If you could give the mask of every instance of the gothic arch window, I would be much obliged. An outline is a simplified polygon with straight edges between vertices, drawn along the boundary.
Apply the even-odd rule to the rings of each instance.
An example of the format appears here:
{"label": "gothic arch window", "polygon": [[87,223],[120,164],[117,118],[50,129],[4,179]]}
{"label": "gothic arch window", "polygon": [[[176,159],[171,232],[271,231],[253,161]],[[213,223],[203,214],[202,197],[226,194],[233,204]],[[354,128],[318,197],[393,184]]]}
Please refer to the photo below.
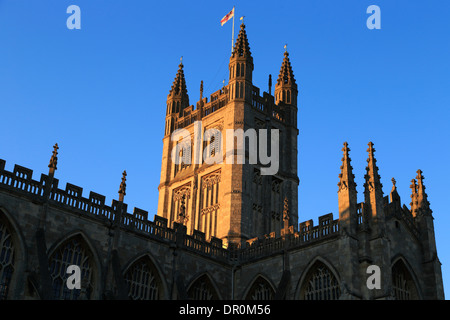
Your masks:
{"label": "gothic arch window", "polygon": [[187,168],[191,165],[192,161],[192,151],[190,141],[186,142],[183,142],[177,143],[175,149],[176,155],[176,159],[174,165],[174,176],[179,172],[186,168]]}
{"label": "gothic arch window", "polygon": [[307,300],[337,300],[340,295],[340,286],[338,281],[331,270],[323,263],[318,260],[310,269],[307,274],[301,288],[300,295],[300,299]]}
{"label": "gothic arch window", "polygon": [[201,181],[200,194],[200,215],[198,218],[198,225],[197,229],[205,233],[206,239],[210,239],[212,236],[216,236],[217,228],[218,213],[220,208],[219,195],[219,191],[221,175],[220,171],[217,171],[202,177]]}
{"label": "gothic arch window", "polygon": [[247,300],[272,300],[274,296],[275,292],[273,288],[267,280],[260,276],[253,282],[253,283],[245,298]]}
{"label": "gothic arch window", "polygon": [[253,173],[252,186],[252,198],[253,220],[254,230],[256,235],[264,234],[269,232],[265,217],[263,215],[263,208],[264,198],[262,181],[262,177],[259,170],[255,168]]}
{"label": "gothic arch window", "polygon": [[190,184],[188,184],[173,190],[172,199],[172,205],[171,212],[170,223],[177,222],[185,224],[189,219],[189,213],[190,213],[189,209],[190,205],[190,195],[191,191]]}
{"label": "gothic arch window", "polygon": [[133,300],[160,300],[163,296],[163,291],[161,279],[157,270],[148,256],[145,256],[133,263],[127,270],[125,274],[125,280],[128,286],[128,296]]}
{"label": "gothic arch window", "polygon": [[[50,257],[49,262],[49,267],[52,280],[52,294],[54,299],[62,300],[92,299],[96,276],[96,270],[93,255],[91,251],[84,240],[81,235],[76,235],[66,240],[56,248]],[[66,283],[67,279],[70,275],[66,273],[67,267],[70,265],[76,265],[80,267],[81,275],[81,289],[68,289]]]}
{"label": "gothic arch window", "polygon": [[211,282],[211,281],[207,275],[202,275],[204,276],[199,277],[190,287],[187,293],[188,293],[188,297],[193,300],[217,300],[219,299],[218,295]]}
{"label": "gothic arch window", "polygon": [[411,275],[406,266],[402,260],[398,260],[392,268],[392,283],[395,299],[400,300],[415,300],[419,299],[417,289],[414,281]]}
{"label": "gothic arch window", "polygon": [[6,225],[8,224],[2,220],[0,220],[0,300],[5,300],[8,296],[10,286],[12,277],[15,269],[15,247],[10,228]]}
{"label": "gothic arch window", "polygon": [[[204,136],[204,152],[203,156],[205,160],[205,162],[208,161],[207,163],[220,161],[222,156],[222,152],[221,143],[222,145],[221,136],[221,130],[217,128],[206,129]],[[217,159],[215,158],[217,155]]]}

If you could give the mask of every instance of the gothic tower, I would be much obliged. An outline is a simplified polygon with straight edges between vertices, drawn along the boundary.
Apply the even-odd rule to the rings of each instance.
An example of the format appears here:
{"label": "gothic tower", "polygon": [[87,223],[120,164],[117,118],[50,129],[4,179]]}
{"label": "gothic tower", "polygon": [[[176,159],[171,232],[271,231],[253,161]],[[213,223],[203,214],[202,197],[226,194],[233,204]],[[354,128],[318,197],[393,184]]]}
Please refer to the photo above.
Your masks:
{"label": "gothic tower", "polygon": [[[176,222],[185,225],[188,233],[207,240],[219,238],[226,244],[239,244],[251,238],[279,234],[286,223],[297,229],[298,217],[297,134],[297,87],[287,52],[284,56],[275,92],[279,99],[266,92],[260,97],[260,89],[253,85],[252,75],[254,66],[245,26],[242,22],[229,62],[229,82],[219,90],[211,94],[210,99],[203,97],[203,80],[200,87],[200,100],[194,106],[189,104],[182,63],[180,66],[167,100],[166,124],[164,133],[161,178],[159,190],[158,215],[166,218],[171,226]],[[286,197],[289,203],[289,221],[283,221],[283,204]],[[274,171],[266,174],[272,167]]]}

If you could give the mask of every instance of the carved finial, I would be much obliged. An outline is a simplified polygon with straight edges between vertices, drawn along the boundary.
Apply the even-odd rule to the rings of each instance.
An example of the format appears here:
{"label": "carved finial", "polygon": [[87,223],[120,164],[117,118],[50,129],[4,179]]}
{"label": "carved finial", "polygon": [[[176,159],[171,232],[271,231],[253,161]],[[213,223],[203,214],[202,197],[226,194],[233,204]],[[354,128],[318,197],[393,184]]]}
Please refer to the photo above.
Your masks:
{"label": "carved finial", "polygon": [[251,56],[250,48],[247,37],[245,29],[245,25],[242,21],[242,23],[240,26],[240,30],[234,45],[232,52],[232,58],[239,57],[245,57],[249,60],[247,61],[251,63],[253,62],[253,58]]}
{"label": "carved finial", "polygon": [[410,205],[411,207],[411,212],[413,215],[414,216],[416,215],[417,207],[417,182],[414,178],[413,180],[412,178],[410,187],[412,190],[411,197],[411,201]]}
{"label": "carved finial", "polygon": [[123,171],[122,179],[118,193],[119,193],[119,201],[121,201],[123,202],[124,197],[126,194],[126,178],[127,174],[126,171]]}
{"label": "carved finial", "polygon": [[268,85],[269,87],[269,95],[271,95],[272,80],[272,77],[270,73],[269,75]]}
{"label": "carved finial", "polygon": [[393,185],[390,194],[390,199],[391,203],[396,203],[396,210],[400,210],[398,209],[402,206],[401,205],[400,197],[397,191],[396,182],[395,178],[392,178],[391,180]]}
{"label": "carved finial", "polygon": [[203,80],[201,80],[200,89],[200,100],[202,100],[203,96]]}
{"label": "carved finial", "polygon": [[426,178],[422,175],[422,171],[419,169],[417,172],[417,174],[416,178],[418,183],[417,186],[417,205],[420,213],[424,215],[431,215],[432,211],[430,208],[430,203],[429,203],[427,194],[425,191],[425,186],[423,182],[423,180]]}
{"label": "carved finial", "polygon": [[[289,84],[296,88],[297,88],[296,82],[295,79],[290,61],[288,51],[287,53],[287,49],[284,53],[284,56],[279,74],[277,81],[276,87],[285,84]],[[285,50],[287,48],[287,44],[286,46]]]}
{"label": "carved finial", "polygon": [[48,167],[54,170],[58,169],[57,168],[57,162],[58,158],[57,157],[58,151],[57,151],[59,148],[57,143],[56,143],[53,148],[54,148]]}
{"label": "carved finial", "polygon": [[344,142],[342,150],[343,151],[342,164],[340,168],[341,169],[341,173],[339,175],[340,180],[338,184],[339,189],[338,192],[342,190],[347,190],[348,188],[356,193],[356,184],[354,180],[354,175],[352,171],[351,160],[350,156],[349,158],[349,153],[350,149],[347,142]]}
{"label": "carved finial", "polygon": [[412,189],[412,193],[414,194],[417,193],[417,182],[414,178],[413,180],[412,178],[410,188]]}
{"label": "carved finial", "polygon": [[344,159],[341,160],[348,159],[349,159],[349,154],[350,148],[348,147],[348,143],[346,142],[344,142],[343,146],[344,144],[344,146],[341,151],[343,151],[344,155]]}
{"label": "carved finial", "polygon": [[378,172],[378,168],[376,165],[376,161],[374,154],[375,151],[374,144],[371,142],[368,143],[369,149],[368,147],[367,151],[369,154],[367,161],[368,164],[366,168],[367,173],[366,176],[366,180],[371,180],[372,184],[376,184],[380,186],[380,191],[382,186],[380,182],[380,177]]}
{"label": "carved finial", "polygon": [[373,146],[374,146],[373,142],[370,141],[368,144],[369,148],[368,147],[367,152],[369,152],[369,156],[371,156],[373,158],[375,150]]}

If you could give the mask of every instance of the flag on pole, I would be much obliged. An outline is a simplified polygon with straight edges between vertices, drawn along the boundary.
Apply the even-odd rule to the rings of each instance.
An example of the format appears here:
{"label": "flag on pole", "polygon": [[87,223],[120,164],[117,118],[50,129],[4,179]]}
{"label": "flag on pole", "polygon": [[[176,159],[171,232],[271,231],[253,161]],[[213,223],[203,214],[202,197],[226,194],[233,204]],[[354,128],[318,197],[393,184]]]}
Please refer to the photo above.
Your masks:
{"label": "flag on pole", "polygon": [[234,17],[234,6],[233,9],[226,15],[222,18],[220,22],[222,27],[227,21],[228,21],[232,18]]}

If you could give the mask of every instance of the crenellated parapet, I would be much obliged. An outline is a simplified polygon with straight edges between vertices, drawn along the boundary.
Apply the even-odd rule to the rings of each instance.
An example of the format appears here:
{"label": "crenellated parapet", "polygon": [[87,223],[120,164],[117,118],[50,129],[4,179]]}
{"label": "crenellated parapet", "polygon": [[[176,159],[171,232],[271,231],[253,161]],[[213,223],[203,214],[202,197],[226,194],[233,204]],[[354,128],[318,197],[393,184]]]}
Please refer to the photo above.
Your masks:
{"label": "crenellated parapet", "polygon": [[[280,231],[272,232],[261,237],[250,239],[242,244],[227,248],[221,239],[212,236],[207,238],[204,232],[193,230],[192,234],[188,234],[184,225],[177,222],[170,224],[166,218],[156,215],[153,221],[148,220],[148,212],[136,207],[130,212],[127,204],[123,202],[126,189],[126,171],[123,172],[122,180],[119,190],[119,200],[112,200],[110,205],[106,204],[106,197],[101,194],[91,191],[87,197],[83,196],[83,188],[67,182],[64,188],[59,188],[59,179],[52,177],[56,169],[56,148],[52,157],[54,166],[50,166],[50,175],[42,174],[39,180],[33,180],[33,170],[16,164],[12,172],[5,169],[5,160],[0,159],[0,191],[23,197],[36,204],[45,204],[50,208],[55,208],[68,213],[91,219],[109,228],[114,225],[127,232],[138,234],[151,239],[180,247],[220,261],[227,262],[238,261],[243,262],[273,254],[282,250],[300,248],[322,241],[339,237],[342,233],[341,217],[334,219],[332,213],[320,216],[318,220],[318,225],[314,225],[313,220],[309,220],[299,223],[298,231],[294,232],[294,228],[289,222],[289,205],[286,198],[284,204],[284,228]],[[393,178],[393,187],[389,196],[385,196],[379,201],[385,221],[392,219],[396,221],[401,221],[415,238],[420,241],[421,233],[414,211],[414,204],[410,210],[402,204],[396,186],[396,182]],[[370,201],[365,201],[355,204],[355,233],[368,232],[374,226]],[[345,145],[342,172],[340,176],[339,189],[341,193],[344,187],[354,189],[353,175],[349,161],[347,144]],[[413,192],[413,198],[420,196],[418,208],[422,210],[421,216],[431,216],[431,212],[423,184],[423,177],[422,172],[418,171],[419,188],[414,185]],[[374,160],[372,153],[370,161]],[[379,178],[377,173],[377,183]]]}

